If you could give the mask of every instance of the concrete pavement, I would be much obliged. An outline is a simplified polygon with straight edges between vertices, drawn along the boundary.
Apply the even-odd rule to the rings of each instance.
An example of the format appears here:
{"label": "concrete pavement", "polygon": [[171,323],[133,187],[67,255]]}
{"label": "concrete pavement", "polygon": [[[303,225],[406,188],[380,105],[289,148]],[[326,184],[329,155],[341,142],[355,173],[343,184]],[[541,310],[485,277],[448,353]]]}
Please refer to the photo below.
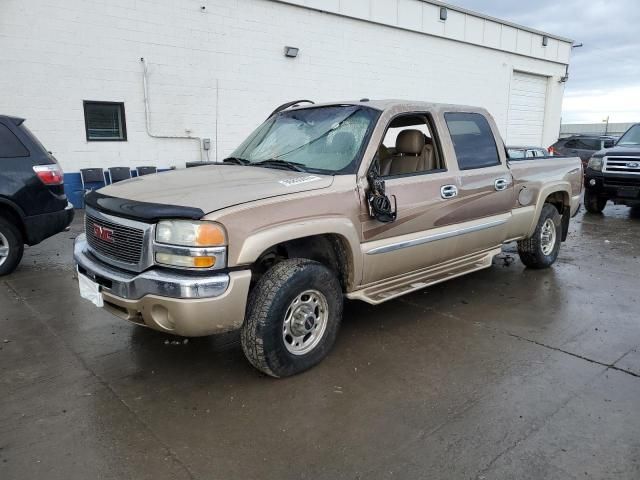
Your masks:
{"label": "concrete pavement", "polygon": [[17,479],[358,479],[398,478],[419,479],[636,479],[640,477],[640,217],[625,207],[608,206],[604,216],[578,214],[555,267],[544,271],[526,270],[518,260],[513,246],[507,246],[491,268],[375,307],[355,302],[347,304],[343,327],[331,356],[312,371],[279,381],[264,377],[246,363],[234,336],[194,339],[174,345],[175,338],[125,323],[79,298],[71,257],[72,239],[83,227],[77,220],[71,230],[27,251],[20,270],[0,281],[0,479]]}

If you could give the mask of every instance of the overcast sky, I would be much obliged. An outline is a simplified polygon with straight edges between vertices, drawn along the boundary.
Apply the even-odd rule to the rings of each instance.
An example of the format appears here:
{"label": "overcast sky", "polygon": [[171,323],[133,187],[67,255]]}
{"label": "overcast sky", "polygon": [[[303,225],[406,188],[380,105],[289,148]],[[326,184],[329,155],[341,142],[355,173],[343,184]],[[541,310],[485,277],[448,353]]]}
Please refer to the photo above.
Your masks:
{"label": "overcast sky", "polygon": [[563,123],[599,122],[610,115],[610,122],[625,122],[640,121],[640,36],[638,32],[640,25],[640,0],[531,0],[527,1],[505,0],[449,0],[451,4],[554,34],[573,39],[577,43],[584,43],[583,47],[573,49],[569,70],[570,79],[566,85],[563,107]]}

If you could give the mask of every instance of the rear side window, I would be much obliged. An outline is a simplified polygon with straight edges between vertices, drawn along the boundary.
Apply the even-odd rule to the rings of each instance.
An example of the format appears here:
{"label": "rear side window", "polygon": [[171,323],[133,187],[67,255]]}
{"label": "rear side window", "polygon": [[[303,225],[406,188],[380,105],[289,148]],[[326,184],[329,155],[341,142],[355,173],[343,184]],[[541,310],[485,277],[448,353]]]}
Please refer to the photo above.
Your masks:
{"label": "rear side window", "polygon": [[445,113],[445,119],[453,144],[459,167],[462,170],[481,168],[493,166],[501,164],[493,133],[486,118],[480,114],[474,113],[452,113]]}
{"label": "rear side window", "polygon": [[1,123],[0,124],[0,158],[6,158],[25,157],[29,156],[29,152],[27,149],[13,133],[8,127]]}
{"label": "rear side window", "polygon": [[581,139],[581,145],[577,148],[580,148],[588,150],[600,150],[601,148],[601,141],[598,139]]}

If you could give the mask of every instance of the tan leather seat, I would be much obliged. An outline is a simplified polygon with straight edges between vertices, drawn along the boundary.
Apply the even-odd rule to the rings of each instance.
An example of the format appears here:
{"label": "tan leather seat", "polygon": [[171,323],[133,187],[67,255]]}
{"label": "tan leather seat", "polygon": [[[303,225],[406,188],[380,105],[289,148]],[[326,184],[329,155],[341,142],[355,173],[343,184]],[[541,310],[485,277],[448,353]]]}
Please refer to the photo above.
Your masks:
{"label": "tan leather seat", "polygon": [[381,144],[378,150],[378,158],[380,170],[380,176],[388,176],[390,171],[392,156],[392,154],[387,147],[383,144]]}
{"label": "tan leather seat", "polygon": [[420,172],[435,169],[437,168],[433,147],[431,139],[425,136],[421,131],[413,129],[408,129],[400,132],[396,140],[396,152],[392,157],[388,175],[397,175]]}

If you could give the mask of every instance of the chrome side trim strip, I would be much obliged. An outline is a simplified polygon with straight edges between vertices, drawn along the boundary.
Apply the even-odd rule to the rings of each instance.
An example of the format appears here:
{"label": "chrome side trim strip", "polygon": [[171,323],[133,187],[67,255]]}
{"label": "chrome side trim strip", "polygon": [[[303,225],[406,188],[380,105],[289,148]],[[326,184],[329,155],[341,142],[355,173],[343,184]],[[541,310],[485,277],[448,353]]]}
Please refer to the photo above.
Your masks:
{"label": "chrome side trim strip", "polygon": [[394,243],[374,248],[366,252],[367,255],[373,255],[385,253],[432,242],[462,235],[494,227],[505,224],[507,220],[505,218],[481,224],[456,229],[445,232],[425,236],[414,239]]}

